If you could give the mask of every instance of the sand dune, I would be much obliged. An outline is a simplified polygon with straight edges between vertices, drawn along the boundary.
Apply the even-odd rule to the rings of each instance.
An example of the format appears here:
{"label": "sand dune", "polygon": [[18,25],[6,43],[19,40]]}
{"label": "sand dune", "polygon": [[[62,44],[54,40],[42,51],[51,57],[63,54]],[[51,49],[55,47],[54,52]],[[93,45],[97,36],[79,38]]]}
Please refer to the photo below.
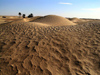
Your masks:
{"label": "sand dune", "polygon": [[[46,17],[44,17],[45,20],[37,19],[36,22],[28,22],[16,23],[12,23],[4,24],[0,25],[0,75],[99,75],[100,73],[100,22],[90,22],[85,24],[72,26],[55,26],[54,24],[58,25],[60,23],[61,25],[65,25],[68,23],[64,24],[60,22],[59,19],[52,19],[52,16],[48,16]],[[53,26],[46,26],[49,24],[47,23],[53,24]],[[51,23],[51,19],[54,22]],[[55,18],[57,17],[60,18],[57,15]],[[63,19],[60,16],[61,20]],[[44,23],[47,24],[47,25],[44,25]],[[51,18],[50,19],[47,18],[49,17]],[[65,19],[63,22],[65,23]]]}
{"label": "sand dune", "polygon": [[40,25],[53,26],[61,26],[72,25],[76,25],[76,24],[63,17],[58,16],[54,15],[49,15],[47,16],[43,16],[45,17],[39,16],[38,16],[31,18],[25,18],[16,20],[11,22],[11,24],[13,24],[25,22],[30,23],[34,25],[35,24],[36,25]]}
{"label": "sand dune", "polygon": [[[16,23],[26,22],[30,22],[35,23],[33,22],[40,23],[43,25],[44,23],[44,25],[57,26],[61,26],[72,25],[76,25],[76,24],[69,20],[63,17],[54,15],[49,15],[45,16],[44,17],[42,16],[36,16],[32,18],[20,18],[17,16],[4,16],[7,18],[0,18],[0,24],[6,23],[10,23],[9,22],[13,24]],[[58,24],[58,22],[59,22],[59,23]],[[40,25],[40,24],[39,23],[39,25]]]}
{"label": "sand dune", "polygon": [[75,22],[86,22],[86,21],[78,18],[74,18],[70,21]]}
{"label": "sand dune", "polygon": [[58,16],[54,15],[48,15],[46,16],[37,18],[37,19],[30,22],[38,22],[50,25],[55,26],[59,26],[70,25],[74,25],[76,24],[63,17]]}
{"label": "sand dune", "polygon": [[85,19],[73,18],[67,18],[74,23],[78,24],[82,24],[90,21],[94,21],[92,20],[88,20],[86,19],[85,21]]}

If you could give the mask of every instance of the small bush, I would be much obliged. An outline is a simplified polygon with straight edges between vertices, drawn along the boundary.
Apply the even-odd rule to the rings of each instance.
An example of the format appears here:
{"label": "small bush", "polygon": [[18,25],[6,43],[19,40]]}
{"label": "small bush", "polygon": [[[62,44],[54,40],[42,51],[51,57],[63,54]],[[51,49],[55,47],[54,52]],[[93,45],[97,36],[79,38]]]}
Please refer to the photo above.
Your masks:
{"label": "small bush", "polygon": [[33,17],[33,16],[32,12],[28,17],[29,18]]}

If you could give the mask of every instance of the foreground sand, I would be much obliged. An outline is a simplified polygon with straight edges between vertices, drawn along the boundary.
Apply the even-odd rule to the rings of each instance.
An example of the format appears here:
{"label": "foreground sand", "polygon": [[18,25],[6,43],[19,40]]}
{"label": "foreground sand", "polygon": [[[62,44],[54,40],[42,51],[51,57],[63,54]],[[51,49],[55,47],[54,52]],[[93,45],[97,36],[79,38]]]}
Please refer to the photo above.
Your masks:
{"label": "foreground sand", "polygon": [[99,21],[95,22],[89,22],[85,24],[77,25],[71,26],[73,25],[67,26],[50,26],[35,22],[30,22],[12,23],[4,24],[0,25],[0,75],[100,75],[100,23]]}

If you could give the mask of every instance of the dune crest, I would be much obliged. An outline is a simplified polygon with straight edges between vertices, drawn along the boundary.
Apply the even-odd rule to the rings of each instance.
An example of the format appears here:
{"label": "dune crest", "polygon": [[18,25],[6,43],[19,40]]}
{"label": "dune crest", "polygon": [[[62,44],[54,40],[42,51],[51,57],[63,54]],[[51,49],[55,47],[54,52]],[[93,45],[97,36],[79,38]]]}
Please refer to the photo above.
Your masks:
{"label": "dune crest", "polygon": [[70,25],[74,25],[76,24],[67,19],[66,18],[54,15],[48,15],[46,16],[37,18],[37,19],[30,22],[38,22],[47,24],[53,26],[63,26]]}

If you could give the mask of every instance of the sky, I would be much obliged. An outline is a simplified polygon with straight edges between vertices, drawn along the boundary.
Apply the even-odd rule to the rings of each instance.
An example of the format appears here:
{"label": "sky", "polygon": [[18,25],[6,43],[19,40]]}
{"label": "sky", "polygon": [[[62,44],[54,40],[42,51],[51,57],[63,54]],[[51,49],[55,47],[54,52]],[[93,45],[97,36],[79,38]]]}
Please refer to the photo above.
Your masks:
{"label": "sky", "polygon": [[100,0],[0,0],[0,15],[7,15],[14,16],[18,15],[19,12],[23,13],[21,14],[26,14],[27,17],[30,13],[33,13],[34,16],[38,16],[53,15],[57,15],[65,17],[70,17],[85,18],[93,18],[100,19]]}

